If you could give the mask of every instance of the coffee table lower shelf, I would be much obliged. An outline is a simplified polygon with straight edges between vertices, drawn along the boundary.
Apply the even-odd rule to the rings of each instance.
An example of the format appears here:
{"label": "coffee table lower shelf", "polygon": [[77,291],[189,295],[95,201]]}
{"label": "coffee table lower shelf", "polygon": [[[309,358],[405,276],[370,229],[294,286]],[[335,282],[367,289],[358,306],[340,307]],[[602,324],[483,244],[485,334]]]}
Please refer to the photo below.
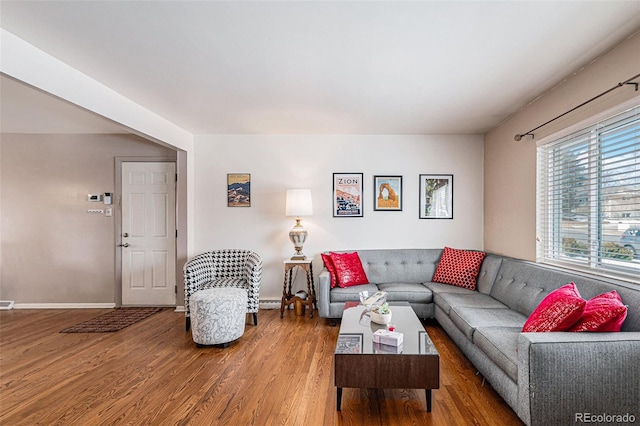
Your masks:
{"label": "coffee table lower shelf", "polygon": [[[432,410],[432,389],[425,389],[426,397],[426,402],[427,412],[431,412]],[[343,388],[339,387],[338,389],[337,387],[337,411],[341,411],[341,407],[342,393]]]}
{"label": "coffee table lower shelf", "polygon": [[360,355],[352,354],[335,354],[335,384],[337,388],[337,411],[341,411],[342,393],[343,388],[392,389],[425,389],[426,408],[429,413],[432,408],[432,389],[439,389],[439,356],[411,355],[392,355],[364,354]]}

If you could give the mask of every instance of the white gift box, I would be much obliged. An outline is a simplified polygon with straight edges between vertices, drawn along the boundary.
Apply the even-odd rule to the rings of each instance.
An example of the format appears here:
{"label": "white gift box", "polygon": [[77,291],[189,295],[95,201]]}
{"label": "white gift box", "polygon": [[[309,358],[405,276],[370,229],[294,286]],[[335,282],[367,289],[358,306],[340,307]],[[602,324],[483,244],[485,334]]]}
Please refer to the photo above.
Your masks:
{"label": "white gift box", "polygon": [[375,343],[377,343],[394,346],[400,346],[403,342],[403,333],[383,329],[379,329],[373,333],[373,339]]}
{"label": "white gift box", "polygon": [[374,353],[379,354],[401,354],[403,351],[403,343],[398,346],[389,345],[377,343],[374,343]]}

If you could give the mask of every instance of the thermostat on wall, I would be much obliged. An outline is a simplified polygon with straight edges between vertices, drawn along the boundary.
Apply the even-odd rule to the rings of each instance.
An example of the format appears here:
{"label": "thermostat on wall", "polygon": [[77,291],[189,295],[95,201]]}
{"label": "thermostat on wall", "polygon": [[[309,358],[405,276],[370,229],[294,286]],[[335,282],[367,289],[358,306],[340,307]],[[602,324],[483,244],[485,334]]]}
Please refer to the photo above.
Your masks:
{"label": "thermostat on wall", "polygon": [[102,195],[100,194],[88,194],[88,201],[93,202],[97,202],[102,201]]}

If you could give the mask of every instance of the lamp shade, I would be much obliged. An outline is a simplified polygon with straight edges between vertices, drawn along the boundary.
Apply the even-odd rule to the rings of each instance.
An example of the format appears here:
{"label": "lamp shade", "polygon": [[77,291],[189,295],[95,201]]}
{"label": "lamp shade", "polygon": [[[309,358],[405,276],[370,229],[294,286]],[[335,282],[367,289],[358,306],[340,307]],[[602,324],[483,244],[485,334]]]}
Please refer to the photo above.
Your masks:
{"label": "lamp shade", "polygon": [[310,189],[288,189],[286,192],[286,209],[285,216],[308,216],[313,215],[311,191]]}

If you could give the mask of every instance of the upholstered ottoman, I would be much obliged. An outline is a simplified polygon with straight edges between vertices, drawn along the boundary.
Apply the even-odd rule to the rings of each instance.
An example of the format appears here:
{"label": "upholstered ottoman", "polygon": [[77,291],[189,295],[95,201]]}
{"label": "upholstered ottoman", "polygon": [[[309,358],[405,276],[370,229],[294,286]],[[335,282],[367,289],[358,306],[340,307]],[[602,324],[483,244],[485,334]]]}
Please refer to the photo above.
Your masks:
{"label": "upholstered ottoman", "polygon": [[191,317],[192,338],[198,346],[207,345],[220,345],[227,348],[230,343],[243,335],[245,327],[248,295],[246,290],[238,288],[212,288],[197,291],[191,295],[189,302]]}

